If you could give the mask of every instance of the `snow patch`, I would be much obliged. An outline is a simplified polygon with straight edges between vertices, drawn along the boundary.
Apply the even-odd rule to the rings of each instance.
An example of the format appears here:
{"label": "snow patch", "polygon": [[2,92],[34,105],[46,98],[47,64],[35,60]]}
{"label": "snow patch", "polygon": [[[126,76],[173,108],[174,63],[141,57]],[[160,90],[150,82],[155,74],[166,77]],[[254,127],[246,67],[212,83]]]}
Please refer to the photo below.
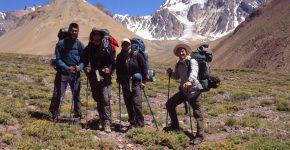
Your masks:
{"label": "snow patch", "polygon": [[6,15],[6,13],[0,12],[0,18],[5,19]]}

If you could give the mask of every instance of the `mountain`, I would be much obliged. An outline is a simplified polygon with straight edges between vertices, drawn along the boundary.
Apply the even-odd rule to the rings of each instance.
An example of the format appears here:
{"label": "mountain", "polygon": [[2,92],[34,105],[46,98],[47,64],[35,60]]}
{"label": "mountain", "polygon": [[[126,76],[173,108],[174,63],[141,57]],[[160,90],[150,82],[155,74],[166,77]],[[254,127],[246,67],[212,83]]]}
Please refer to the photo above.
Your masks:
{"label": "mountain", "polygon": [[176,40],[176,39],[185,41],[188,40],[212,40],[221,37],[234,30],[255,8],[269,0],[165,0],[157,11],[150,15],[146,16],[136,16],[122,15],[116,14],[113,18],[120,22],[130,30],[140,36],[150,40]]}
{"label": "mountain", "polygon": [[[19,21],[16,28],[0,37],[0,52],[18,53],[40,55],[48,55],[54,53],[55,43],[58,41],[57,36],[58,30],[62,27],[68,26],[72,22],[77,22],[80,26],[80,30],[79,39],[86,45],[88,38],[89,34],[93,27],[102,28],[106,28],[110,30],[111,34],[119,41],[123,38],[127,37],[129,38],[137,36],[132,32],[127,29],[117,22],[111,17],[107,15],[97,8],[89,3],[83,0],[51,0],[48,4],[38,8],[35,11],[24,16]],[[145,41],[149,51],[149,54],[161,48],[155,44]]]}
{"label": "mountain", "polygon": [[290,0],[272,0],[269,4],[262,7],[258,9],[254,12],[240,25],[237,28],[232,34],[220,42],[215,48],[215,58],[213,64],[218,67],[239,67],[258,68],[281,69],[290,69],[290,24]]}
{"label": "mountain", "polygon": [[13,11],[3,12],[0,11],[0,36],[7,32],[8,31],[16,27],[17,24],[20,19],[25,15],[34,11],[39,7],[42,7],[40,6],[34,6],[30,7],[26,7],[22,10],[17,10]]}

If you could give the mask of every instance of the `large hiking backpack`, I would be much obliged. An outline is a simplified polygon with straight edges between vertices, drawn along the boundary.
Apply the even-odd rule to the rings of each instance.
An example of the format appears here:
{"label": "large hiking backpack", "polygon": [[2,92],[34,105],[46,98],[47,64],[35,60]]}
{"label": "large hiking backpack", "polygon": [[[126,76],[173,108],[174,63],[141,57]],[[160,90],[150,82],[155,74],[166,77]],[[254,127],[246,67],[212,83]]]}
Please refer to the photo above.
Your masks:
{"label": "large hiking backpack", "polygon": [[107,29],[100,29],[100,32],[101,30],[104,34],[104,38],[108,40],[109,43],[108,43],[110,46],[114,51],[115,54],[116,52],[116,47],[119,47],[118,41],[111,35],[110,34],[109,30]]}
{"label": "large hiking backpack", "polygon": [[[203,91],[208,91],[212,88],[217,88],[219,83],[221,82],[220,78],[218,76],[214,76],[210,75],[211,72],[208,63],[212,61],[213,57],[212,50],[207,46],[209,45],[201,45],[201,46],[197,48],[197,50],[192,52],[191,55],[191,59],[195,59],[198,63],[198,69],[199,67],[198,75],[198,79],[203,87]],[[190,69],[191,67],[189,66],[188,68]],[[189,64],[190,66],[190,63]]]}
{"label": "large hiking backpack", "polygon": [[143,57],[145,61],[145,65],[148,69],[148,72],[147,81],[152,82],[156,80],[155,75],[155,70],[151,69],[149,70],[148,54],[146,52],[146,47],[142,39],[138,38],[132,38],[131,40],[130,38],[131,46],[132,51],[134,51],[133,56],[134,57],[136,58],[138,53],[140,53]]}
{"label": "large hiking backpack", "polygon": [[61,40],[69,36],[69,28],[67,27],[63,27],[65,28],[61,28],[59,31],[57,37],[58,35],[59,40]]}

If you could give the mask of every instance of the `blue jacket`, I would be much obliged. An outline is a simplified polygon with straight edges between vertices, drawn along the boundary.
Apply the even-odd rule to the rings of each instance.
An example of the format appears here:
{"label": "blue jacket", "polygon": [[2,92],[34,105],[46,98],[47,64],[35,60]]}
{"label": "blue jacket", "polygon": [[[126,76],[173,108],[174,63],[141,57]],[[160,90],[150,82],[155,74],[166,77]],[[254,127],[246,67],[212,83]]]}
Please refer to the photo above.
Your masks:
{"label": "blue jacket", "polygon": [[81,60],[81,56],[84,48],[84,45],[77,39],[73,39],[67,38],[63,40],[60,40],[56,45],[55,54],[56,58],[56,62],[57,68],[59,68],[64,74],[68,74],[69,72],[66,71],[66,68],[70,66],[80,66],[80,68],[82,71],[84,67],[84,63],[79,60]]}

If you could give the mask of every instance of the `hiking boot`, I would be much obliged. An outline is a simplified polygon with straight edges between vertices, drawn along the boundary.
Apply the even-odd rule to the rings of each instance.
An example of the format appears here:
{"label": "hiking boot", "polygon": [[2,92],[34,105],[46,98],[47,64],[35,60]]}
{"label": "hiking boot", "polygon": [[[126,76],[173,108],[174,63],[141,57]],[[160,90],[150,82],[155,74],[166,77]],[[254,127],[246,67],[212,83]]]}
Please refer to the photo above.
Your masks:
{"label": "hiking boot", "polygon": [[178,126],[167,126],[169,127],[165,127],[164,126],[163,131],[167,132],[170,131],[178,131],[182,129]]}
{"label": "hiking boot", "polygon": [[204,138],[202,137],[198,137],[194,138],[191,142],[190,140],[190,144],[195,145],[197,145],[203,142]]}
{"label": "hiking boot", "polygon": [[111,133],[111,129],[110,125],[111,125],[109,120],[105,120],[103,123],[103,128],[106,133]]}
{"label": "hiking boot", "polygon": [[50,111],[49,112],[49,120],[52,121],[56,121],[57,117],[56,114]]}

